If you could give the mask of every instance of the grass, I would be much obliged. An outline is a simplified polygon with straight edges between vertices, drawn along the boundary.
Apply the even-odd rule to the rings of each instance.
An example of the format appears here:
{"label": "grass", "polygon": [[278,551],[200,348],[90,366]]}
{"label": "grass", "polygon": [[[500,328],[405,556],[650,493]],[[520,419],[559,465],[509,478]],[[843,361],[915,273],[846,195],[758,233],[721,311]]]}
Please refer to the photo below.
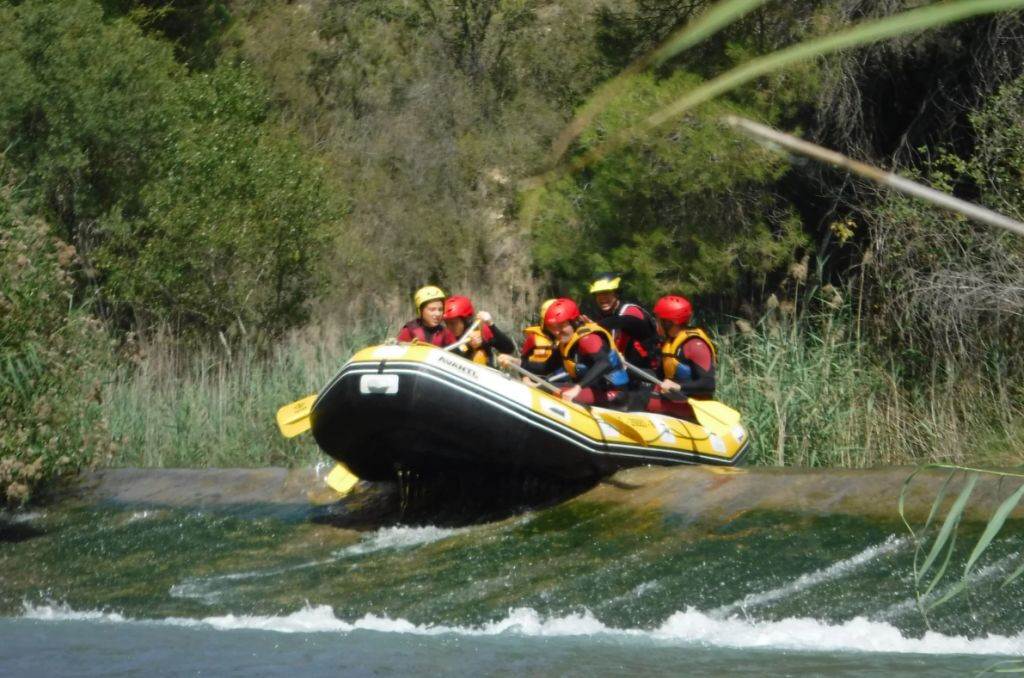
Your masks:
{"label": "grass", "polygon": [[104,401],[110,432],[119,445],[113,465],[153,467],[231,467],[292,466],[312,464],[324,458],[309,435],[286,440],[278,433],[274,413],[283,405],[316,392],[356,349],[383,339],[382,331],[359,327],[346,331],[334,326],[292,334],[266,357],[245,345],[230,355],[214,347],[185,355],[157,342],[142,349],[133,367],[122,369],[107,387]]}
{"label": "grass", "polygon": [[822,303],[822,309],[794,319],[793,312],[772,311],[755,327],[719,338],[721,362],[717,397],[740,411],[753,434],[751,463],[759,465],[865,468],[875,466],[947,462],[995,465],[1020,463],[1019,450],[1024,440],[1024,403],[1008,399],[999,385],[1007,380],[970,372],[953,363],[935,367],[927,377],[906,378],[904,368],[890,351],[884,358],[859,336],[853,310],[848,305],[833,309]]}
{"label": "grass", "polygon": [[[380,319],[348,323],[326,313],[324,323],[289,334],[267,356],[244,343],[230,352],[221,345],[193,351],[177,350],[171,336],[158,336],[137,350],[131,365],[120,369],[104,390],[104,413],[118,450],[110,463],[115,466],[168,467],[248,467],[309,465],[326,459],[308,434],[285,440],[278,431],[274,415],[281,406],[317,392],[356,350],[396,335],[399,327],[408,319],[409,309],[401,305],[382,310]],[[520,328],[537,320],[525,318],[530,309],[522,302],[514,305],[506,322],[502,313],[493,313],[499,326],[516,338]],[[500,307],[488,294],[471,294],[478,310],[494,310]]]}
{"label": "grass", "polygon": [[[718,399],[738,409],[753,435],[750,463],[754,465],[857,468],[928,463],[1001,465],[1020,462],[1014,452],[1024,444],[1024,405],[999,389],[1006,378],[985,378],[946,366],[923,379],[907,380],[893,357],[886,364],[857,333],[856,312],[849,303],[833,307],[812,298],[812,309],[794,319],[795,310],[784,302],[747,331],[718,335],[720,360]],[[273,416],[279,407],[317,391],[355,350],[393,335],[399,324],[397,318],[375,327],[359,323],[347,328],[338,321],[291,334],[266,356],[244,347],[228,356],[222,346],[182,356],[158,341],[141,349],[132,369],[122,369],[107,387],[104,402],[110,432],[119,445],[114,465],[157,467],[238,467],[306,465],[324,459],[308,435],[286,440],[278,434]],[[513,335],[529,318],[501,325]]]}

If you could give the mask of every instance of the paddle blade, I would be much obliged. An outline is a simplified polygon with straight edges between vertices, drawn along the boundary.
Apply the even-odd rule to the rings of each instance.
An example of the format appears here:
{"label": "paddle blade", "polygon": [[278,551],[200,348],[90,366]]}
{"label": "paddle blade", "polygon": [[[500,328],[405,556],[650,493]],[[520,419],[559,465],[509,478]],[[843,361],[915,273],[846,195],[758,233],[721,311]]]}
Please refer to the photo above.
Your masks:
{"label": "paddle blade", "polygon": [[338,463],[326,477],[325,481],[327,485],[340,495],[344,496],[348,494],[359,481],[358,477],[342,464]]}
{"label": "paddle blade", "polygon": [[646,447],[649,444],[644,435],[621,417],[604,411],[592,410],[593,414],[601,420],[612,426],[625,437]]}
{"label": "paddle blade", "polygon": [[309,415],[313,404],[318,395],[315,394],[284,406],[278,410],[276,418],[279,429],[283,436],[290,438],[309,430],[311,426]]}
{"label": "paddle blade", "polygon": [[741,417],[739,412],[718,401],[710,400],[698,400],[690,397],[687,402],[692,408],[699,424],[707,430],[723,435],[739,422]]}

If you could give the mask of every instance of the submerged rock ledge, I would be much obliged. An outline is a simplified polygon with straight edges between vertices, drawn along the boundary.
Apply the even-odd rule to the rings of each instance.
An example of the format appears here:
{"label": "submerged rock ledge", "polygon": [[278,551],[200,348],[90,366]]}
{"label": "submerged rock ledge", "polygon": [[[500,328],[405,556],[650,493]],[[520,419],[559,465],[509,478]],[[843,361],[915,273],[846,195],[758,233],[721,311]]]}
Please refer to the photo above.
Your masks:
{"label": "submerged rock ledge", "polygon": [[[678,515],[692,521],[721,522],[748,510],[786,511],[816,515],[838,514],[897,519],[897,505],[902,485],[915,469],[906,467],[867,470],[681,467],[644,467],[623,471],[569,500],[573,502],[615,504]],[[124,468],[99,470],[83,474],[50,501],[203,508],[262,505],[290,505],[296,508],[359,504],[365,516],[366,508],[383,506],[380,497],[397,494],[393,483],[361,483],[351,495],[341,499],[323,483],[324,470],[271,468],[251,469],[164,469]],[[974,490],[965,520],[987,520],[999,503],[1019,486],[1015,482],[982,476]],[[924,519],[947,476],[946,470],[928,470],[918,473],[910,484],[905,509],[915,519]],[[962,473],[949,486],[944,503],[947,507],[957,496],[964,482]],[[1017,508],[1013,517],[1024,518],[1024,510]]]}

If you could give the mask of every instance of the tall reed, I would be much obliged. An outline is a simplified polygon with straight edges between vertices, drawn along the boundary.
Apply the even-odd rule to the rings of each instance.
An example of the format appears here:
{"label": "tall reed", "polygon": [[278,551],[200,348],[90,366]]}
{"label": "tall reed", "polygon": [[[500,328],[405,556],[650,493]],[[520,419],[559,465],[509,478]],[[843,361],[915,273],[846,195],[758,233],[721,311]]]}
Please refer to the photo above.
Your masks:
{"label": "tall reed", "polygon": [[[242,340],[238,346],[216,345],[194,350],[181,349],[170,332],[157,335],[136,347],[130,365],[122,367],[104,389],[104,407],[111,434],[119,450],[110,463],[121,466],[168,467],[240,467],[304,465],[326,460],[308,434],[285,440],[276,429],[275,414],[279,407],[316,392],[356,350],[396,335],[399,327],[412,316],[411,307],[403,302],[381,309],[374,319],[345,320],[323,309],[323,323],[290,333],[267,354]],[[469,292],[477,309],[491,311],[496,323],[517,340],[524,323],[536,324],[536,318],[525,317],[532,312],[522,301],[503,307],[490,294]]]}
{"label": "tall reed", "polygon": [[244,343],[230,353],[222,347],[210,347],[186,353],[172,348],[173,343],[158,338],[139,349],[132,366],[121,369],[106,389],[105,404],[111,434],[118,443],[119,452],[113,463],[117,465],[157,467],[192,467],[285,466],[302,465],[323,459],[310,435],[285,440],[277,431],[274,415],[279,407],[317,391],[355,350],[385,338],[381,329],[363,326],[345,330],[335,323],[314,329],[294,333],[267,355]]}
{"label": "tall reed", "polygon": [[862,467],[935,462],[1007,463],[1021,442],[1024,402],[1008,400],[999,385],[1007,379],[1005,373],[991,378],[953,362],[935,366],[927,376],[906,376],[897,351],[878,352],[858,334],[854,307],[836,294],[822,304],[819,295],[812,295],[815,310],[798,316],[791,303],[776,304],[755,328],[740,322],[744,330],[719,337],[720,373],[717,397],[740,411],[753,435],[751,462],[760,465]]}

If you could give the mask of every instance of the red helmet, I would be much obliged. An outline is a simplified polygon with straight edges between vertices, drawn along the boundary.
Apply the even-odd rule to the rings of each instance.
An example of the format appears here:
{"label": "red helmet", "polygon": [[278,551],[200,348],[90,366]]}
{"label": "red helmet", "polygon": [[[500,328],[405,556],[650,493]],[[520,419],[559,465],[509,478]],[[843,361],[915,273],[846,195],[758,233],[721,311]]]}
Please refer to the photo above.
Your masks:
{"label": "red helmet", "polygon": [[579,309],[577,305],[573,300],[566,298],[558,298],[547,309],[544,315],[543,320],[545,325],[560,323],[577,319],[580,315]]}
{"label": "red helmet", "polygon": [[474,315],[474,308],[469,298],[462,296],[451,296],[446,299],[444,310],[444,319],[451,319],[463,317],[468,317]]}
{"label": "red helmet", "polygon": [[682,296],[674,295],[667,295],[658,300],[654,307],[654,313],[659,319],[666,320],[681,325],[686,325],[689,321],[691,317],[692,311],[690,302]]}

